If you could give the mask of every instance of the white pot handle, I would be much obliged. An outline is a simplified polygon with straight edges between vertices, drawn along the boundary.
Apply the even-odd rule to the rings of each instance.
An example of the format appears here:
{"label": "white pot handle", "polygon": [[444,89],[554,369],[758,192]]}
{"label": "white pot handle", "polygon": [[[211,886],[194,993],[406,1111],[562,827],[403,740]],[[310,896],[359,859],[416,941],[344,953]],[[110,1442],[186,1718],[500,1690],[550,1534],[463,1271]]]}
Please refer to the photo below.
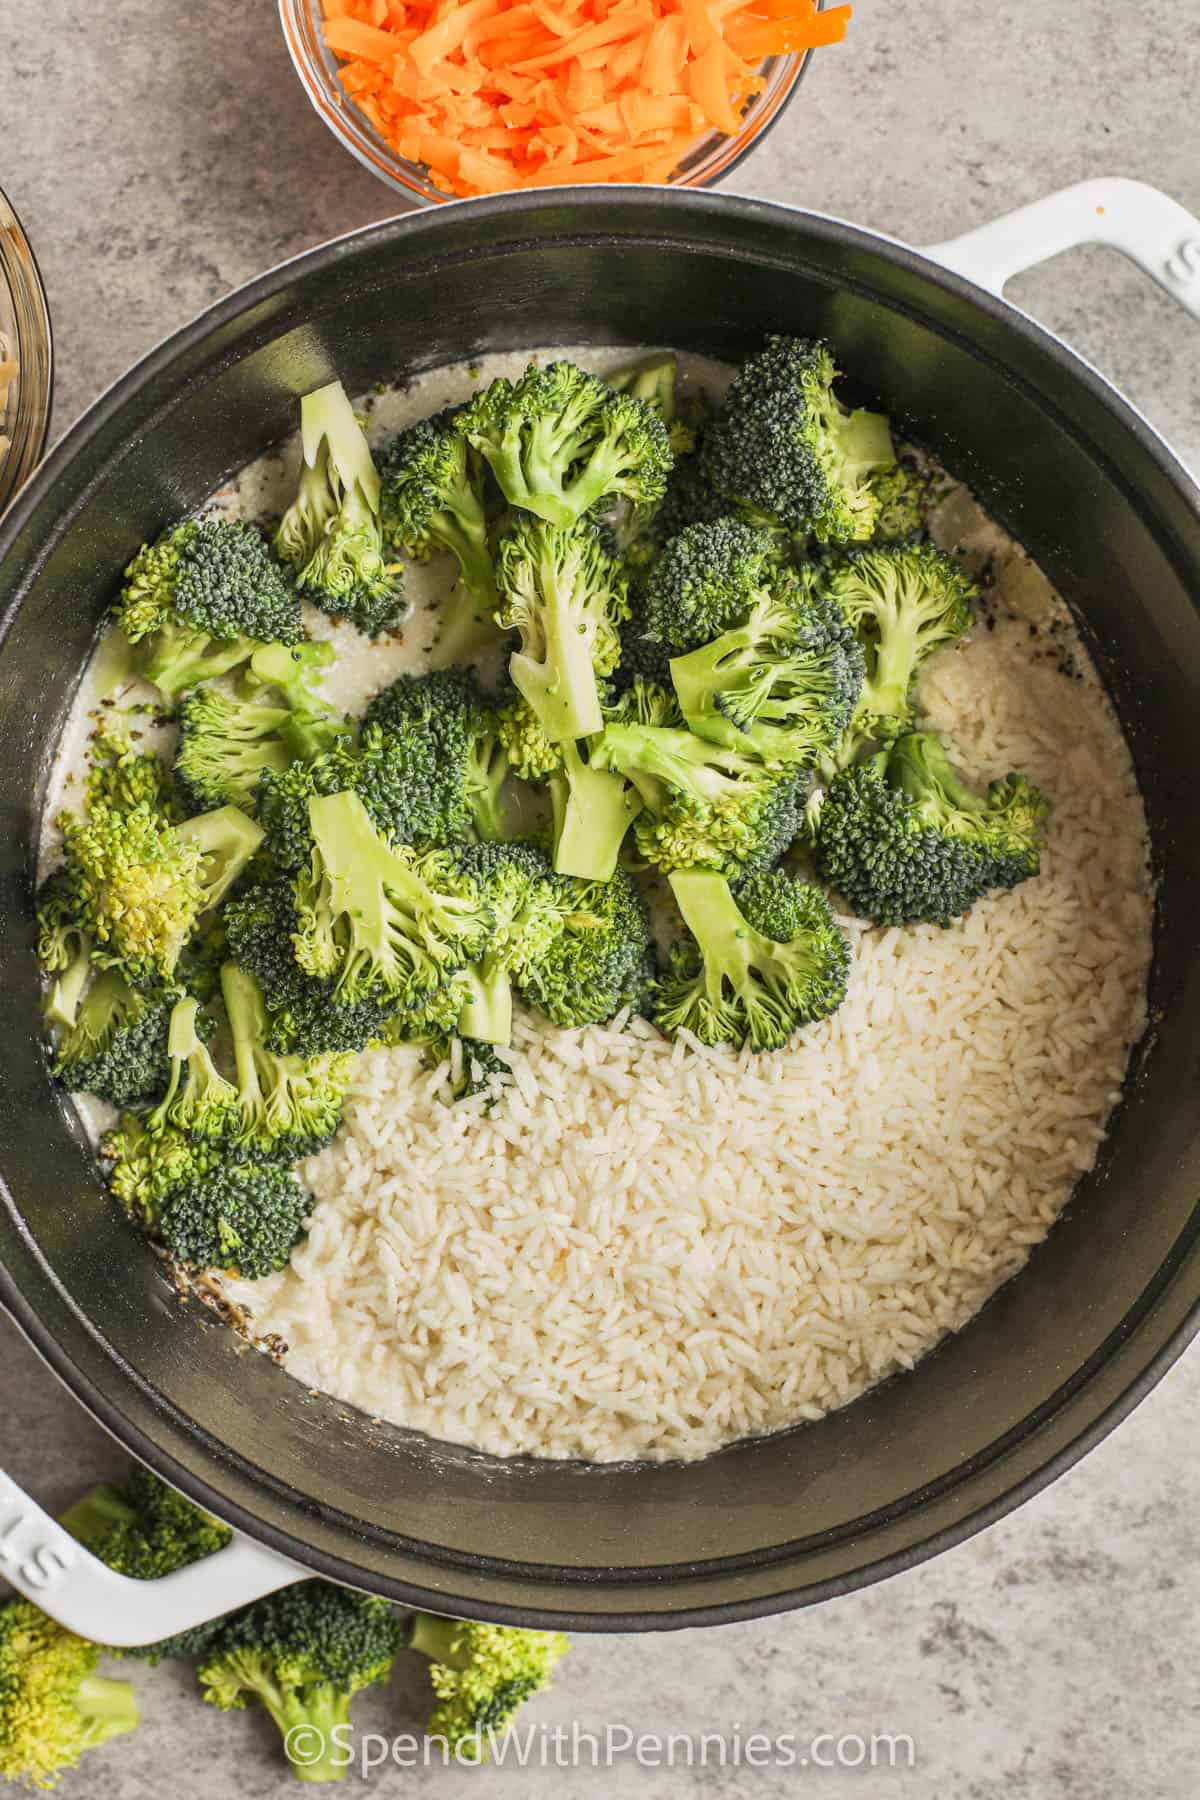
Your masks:
{"label": "white pot handle", "polygon": [[1103,244],[1126,254],[1196,319],[1200,320],[1200,221],[1163,192],[1139,181],[1118,177],[1105,177],[1077,183],[948,241],[925,248],[924,254],[998,296],[1013,276],[1062,251],[1083,244]]}
{"label": "white pot handle", "polygon": [[227,1548],[164,1578],[144,1582],[116,1574],[86,1550],[6,1476],[0,1472],[0,1577],[63,1626],[92,1641],[124,1649],[146,1645],[206,1622],[262,1596],[307,1577],[309,1572],[273,1551],[237,1534]]}

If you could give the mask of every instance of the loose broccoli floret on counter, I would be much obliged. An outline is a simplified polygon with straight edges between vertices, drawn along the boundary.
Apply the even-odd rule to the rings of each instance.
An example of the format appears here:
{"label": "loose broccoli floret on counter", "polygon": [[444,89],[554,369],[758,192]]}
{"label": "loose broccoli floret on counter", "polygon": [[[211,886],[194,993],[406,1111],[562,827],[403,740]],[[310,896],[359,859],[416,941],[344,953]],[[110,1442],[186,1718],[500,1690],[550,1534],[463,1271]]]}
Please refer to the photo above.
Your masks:
{"label": "loose broccoli floret on counter", "polygon": [[643,637],[665,657],[681,655],[707,644],[741,622],[763,595],[773,592],[784,577],[784,551],[779,535],[736,518],[723,518],[710,523],[693,525],[671,540],[642,581],[639,600]]}
{"label": "loose broccoli floret on counter", "polygon": [[253,812],[258,784],[265,770],[279,775],[295,761],[306,761],[330,750],[349,736],[347,727],[319,697],[312,686],[314,675],[332,660],[332,645],[324,642],[290,646],[269,644],[254,651],[243,678],[243,691],[231,693],[210,686],[185,699],[180,713],[181,739],[175,767],[182,784],[198,805],[215,807],[228,802]]}
{"label": "loose broccoli floret on counter", "polygon": [[257,528],[248,523],[209,519],[184,522],[141,549],[125,571],[125,583],[115,608],[116,623],[139,649],[139,671],[171,702],[188,689],[248,662],[258,642],[296,643],[301,637],[300,605],[294,587]]}
{"label": "loose broccoli floret on counter", "polygon": [[615,393],[601,380],[561,360],[541,369],[531,365],[515,384],[502,376],[481,392],[455,417],[455,427],[488,462],[509,504],[561,528],[574,525],[603,500],[623,499],[633,506],[651,506],[662,498],[672,458],[666,425],[651,407],[628,395]]}
{"label": "loose broccoli floret on counter", "polygon": [[594,531],[587,526],[571,529],[519,518],[499,546],[497,577],[502,596],[501,623],[520,632],[520,647],[510,659],[510,678],[537,716],[549,740],[556,742],[582,737],[599,730],[602,723],[598,678],[612,673],[620,658],[619,624],[628,614],[628,585],[618,563],[604,551]]}
{"label": "loose broccoli floret on counter", "polygon": [[[138,1580],[155,1580],[222,1550],[231,1541],[231,1531],[139,1465],[120,1489],[107,1483],[82,1496],[60,1519],[63,1526],[116,1573]],[[155,1663],[167,1657],[197,1657],[203,1654],[224,1626],[219,1618],[149,1645],[120,1650],[117,1654]]]}
{"label": "loose broccoli floret on counter", "polygon": [[59,869],[49,876],[39,891],[37,907],[37,954],[40,967],[50,981],[43,1003],[43,1010],[48,1023],[65,1027],[74,1026],[82,997],[91,973],[93,941],[78,923],[71,882],[65,870]]}
{"label": "loose broccoli floret on counter", "polygon": [[837,542],[870,539],[875,529],[880,505],[870,483],[874,475],[893,466],[896,460],[886,417],[866,411],[847,411],[832,393],[838,372],[827,344],[775,335],[738,370],[719,416],[705,436],[704,471],[712,486],[754,519],[784,527],[790,534]]}
{"label": "loose broccoli floret on counter", "polygon": [[[343,1732],[333,1733],[349,1723],[351,1702],[359,1691],[387,1680],[402,1641],[402,1626],[385,1601],[319,1580],[302,1582],[232,1614],[198,1671],[205,1700],[223,1710],[242,1709],[257,1700],[274,1721],[286,1746],[301,1726],[293,1771],[300,1780],[320,1782],[342,1779],[349,1766]],[[309,1753],[323,1746],[323,1754],[309,1761]]]}
{"label": "loose broccoli floret on counter", "polygon": [[841,757],[844,762],[857,744],[875,738],[889,739],[902,733],[912,721],[911,690],[918,668],[934,650],[957,639],[970,627],[976,588],[949,556],[928,544],[856,550],[830,563],[818,576],[823,594],[843,611],[864,647],[867,675],[852,725],[852,741]]}
{"label": "loose broccoli floret on counter", "polygon": [[452,1754],[461,1761],[484,1761],[494,1738],[506,1729],[522,1705],[549,1686],[552,1672],[570,1647],[566,1635],[456,1620],[418,1612],[407,1624],[407,1644],[430,1659],[432,1683],[439,1702],[426,1725],[429,1735],[446,1737]]}
{"label": "loose broccoli floret on counter", "polygon": [[483,844],[463,851],[463,867],[476,878],[494,917],[482,955],[465,969],[462,976],[467,995],[457,1022],[461,1037],[506,1046],[512,1041],[513,987],[530,978],[576,907],[575,884],[557,876],[544,852],[528,844]]}
{"label": "loose broccoli floret on counter", "polygon": [[340,382],[335,381],[303,397],[301,404],[302,466],[297,494],[280,522],[273,544],[278,555],[293,568],[298,589],[329,615],[348,619],[370,636],[397,624],[406,607],[398,570],[385,560],[380,519],[380,481],[365,435]]}
{"label": "loose broccoli floret on counter", "polygon": [[845,998],[850,966],[849,946],[820,890],[776,870],[755,875],[733,891],[722,876],[702,869],[672,873],[669,883],[692,940],[674,951],[668,972],[660,979],[654,1018],[669,1036],[685,1029],[707,1044],[748,1042],[758,1051],[782,1047],[801,1026],[832,1014]]}
{"label": "loose broccoli floret on counter", "polygon": [[382,477],[381,516],[386,540],[413,557],[425,557],[438,550],[450,553],[457,561],[460,575],[453,591],[441,603],[434,659],[442,666],[467,661],[503,635],[493,619],[499,603],[494,574],[484,493],[486,469],[479,455],[456,429],[450,417],[423,420],[391,441],[380,460]]}
{"label": "loose broccoli floret on counter", "polygon": [[199,1028],[206,1025],[211,1036],[211,1022],[202,1019],[195,998],[177,1000],[171,1012],[167,1041],[169,1077],[165,1094],[148,1118],[147,1124],[152,1133],[169,1126],[193,1136],[217,1142],[234,1136],[240,1123],[242,1110],[237,1089],[219,1074]]}
{"label": "loose broccoli floret on counter", "polygon": [[293,1053],[276,1053],[267,1048],[270,1023],[261,988],[254,976],[230,961],[221,971],[221,989],[231,1033],[236,1074],[234,1093],[237,1116],[233,1121],[225,1110],[221,1121],[233,1142],[255,1156],[293,1161],[314,1153],[330,1140],[340,1124],[343,1097],[355,1064],[349,1052],[305,1059]]}
{"label": "loose broccoli floret on counter", "polygon": [[563,914],[563,927],[518,984],[521,995],[555,1024],[567,1028],[606,1021],[627,1005],[638,1005],[643,1000],[650,939],[646,909],[630,879],[620,870],[609,882],[571,882],[571,910]]}
{"label": "loose broccoli floret on counter", "polygon": [[54,1072],[71,1092],[87,1092],[123,1108],[158,1097],[170,1077],[167,1050],[170,1010],[169,1002],[135,991],[116,967],[98,973],[77,1011],[76,1022],[62,1033],[56,1045]]}
{"label": "loose broccoli floret on counter", "polygon": [[55,1787],[61,1773],[78,1765],[83,1752],[137,1728],[138,1712],[132,1688],[126,1682],[99,1678],[94,1672],[100,1653],[96,1646],[60,1627],[27,1600],[19,1597],[0,1609],[0,1778],[40,1789]]}
{"label": "loose broccoli floret on counter", "polygon": [[739,625],[670,664],[671,678],[688,727],[703,738],[729,747],[750,749],[768,763],[814,764],[835,751],[853,715],[863,685],[865,656],[853,630],[839,606],[796,585],[762,592]]}
{"label": "loose broccoli floret on counter", "polygon": [[694,867],[718,868],[733,877],[768,867],[782,855],[800,831],[809,782],[803,770],[771,768],[751,753],[707,742],[687,730],[619,723],[608,725],[592,749],[592,766],[616,770],[632,783],[644,805],[633,825],[640,854],[664,870]]}
{"label": "loose broccoli floret on counter", "polygon": [[831,784],[817,818],[816,851],[820,875],[841,894],[854,912],[883,924],[899,925],[914,921],[948,925],[994,888],[1011,888],[1038,871],[1047,799],[1019,774],[992,783],[985,797],[973,793],[956,774],[939,739],[928,733],[913,733],[838,776]]}
{"label": "loose broccoli floret on counter", "polygon": [[298,877],[295,887],[299,925],[294,941],[297,961],[308,974],[333,980],[336,1000],[349,1004],[368,997],[389,998],[398,1010],[419,1016],[451,997],[447,990],[458,971],[483,950],[492,915],[475,881],[442,851],[418,852],[390,842],[375,829],[358,795],[348,792],[310,800],[309,813],[314,848],[310,866]]}
{"label": "loose broccoli floret on counter", "polygon": [[129,1216],[145,1230],[155,1231],[162,1201],[174,1190],[200,1181],[218,1169],[228,1153],[224,1147],[207,1140],[190,1137],[169,1127],[150,1132],[136,1114],[124,1113],[118,1127],[107,1134],[101,1144],[101,1154],[113,1164],[108,1177],[111,1190]]}
{"label": "loose broccoli floret on counter", "polygon": [[180,1262],[192,1267],[224,1269],[252,1281],[285,1267],[293,1250],[302,1237],[313,1202],[293,1171],[277,1163],[225,1162],[201,1178],[171,1188],[159,1204],[155,1230],[164,1247]]}
{"label": "loose broccoli floret on counter", "polygon": [[170,981],[181,952],[202,914],[222,899],[262,841],[262,830],[236,808],[228,806],[176,825],[157,784],[166,778],[160,759],[106,746],[86,785],[84,815],[61,813],[58,820],[64,843],[64,891],[68,890],[74,917],[93,940],[93,960],[118,963],[132,982]]}
{"label": "loose broccoli floret on counter", "polygon": [[508,761],[499,733],[497,719],[470,670],[454,669],[418,675],[402,675],[373,699],[364,716],[365,727],[379,727],[386,747],[396,735],[407,741],[413,730],[428,750],[433,787],[440,792],[445,817],[443,830],[427,837],[430,842],[470,841],[473,836],[492,842],[507,835],[501,791],[508,772]]}

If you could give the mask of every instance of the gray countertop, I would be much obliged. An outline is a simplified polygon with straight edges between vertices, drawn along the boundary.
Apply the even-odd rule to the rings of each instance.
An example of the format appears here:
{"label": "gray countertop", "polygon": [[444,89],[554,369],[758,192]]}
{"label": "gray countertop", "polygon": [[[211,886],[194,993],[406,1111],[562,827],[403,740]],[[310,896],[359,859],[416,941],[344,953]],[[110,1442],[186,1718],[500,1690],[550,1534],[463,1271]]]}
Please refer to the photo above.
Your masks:
{"label": "gray countertop", "polygon": [[[582,1639],[536,1715],[549,1726],[687,1732],[905,1734],[915,1742],[914,1768],[642,1767],[630,1752],[614,1770],[375,1770],[378,1793],[579,1794],[781,1796],[800,1785],[900,1797],[1192,1800],[1199,1737],[1200,1579],[1195,1563],[1200,1352],[1191,1353],[1117,1433],[1046,1493],[971,1542],[886,1584],[808,1613],[667,1639]],[[268,264],[392,211],[388,192],[345,156],[310,112],[286,61],[270,1],[196,7],[175,0],[6,0],[0,108],[0,176],[35,242],[49,290],[58,355],[57,428],[165,332]],[[917,243],[934,241],[1088,174],[1121,173],[1156,183],[1200,213],[1200,162],[1194,121],[1200,64],[1194,0],[1123,11],[1097,0],[1039,13],[966,0],[858,0],[850,40],[813,64],[794,109],[731,185],[831,212]],[[1089,249],[1019,279],[1010,295],[1110,374],[1193,466],[1200,466],[1200,337],[1182,313],[1121,258]],[[227,1794],[263,1797],[293,1792],[263,1719],[227,1717],[197,1704],[184,1667],[137,1671],[145,1723],[138,1737],[96,1753],[59,1791],[134,1800],[170,1789],[181,1800]],[[0,1432],[5,1467],[51,1506],[121,1459],[6,1323],[0,1320]],[[405,1666],[390,1693],[365,1696],[355,1716],[371,1732],[411,1730],[421,1716],[421,1678]]]}

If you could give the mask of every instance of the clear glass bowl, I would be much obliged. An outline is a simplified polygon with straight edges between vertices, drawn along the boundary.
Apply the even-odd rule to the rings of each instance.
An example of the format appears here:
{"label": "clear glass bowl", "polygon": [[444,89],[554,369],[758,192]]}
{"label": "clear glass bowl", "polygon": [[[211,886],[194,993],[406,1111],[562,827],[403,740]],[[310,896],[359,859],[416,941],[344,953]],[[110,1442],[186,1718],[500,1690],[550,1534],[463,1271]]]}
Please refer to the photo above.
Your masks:
{"label": "clear glass bowl", "polygon": [[[338,78],[339,61],[323,44],[321,0],[279,0],[280,20],[291,59],[312,106],[331,132],[356,159],[414,206],[435,205],[455,198],[431,184],[425,169],[403,158],[383,139],[344,91]],[[737,135],[727,136],[712,132],[697,140],[671,179],[671,185],[698,187],[713,185],[743,160],[777,120],[793,96],[811,52],[769,58],[762,66],[764,89],[747,103]]]}
{"label": "clear glass bowl", "polygon": [[50,321],[42,281],[28,239],[5,194],[0,189],[0,362],[15,357],[19,370],[0,409],[0,440],[10,440],[0,451],[0,513],[40,460],[49,427],[52,384],[52,342]]}

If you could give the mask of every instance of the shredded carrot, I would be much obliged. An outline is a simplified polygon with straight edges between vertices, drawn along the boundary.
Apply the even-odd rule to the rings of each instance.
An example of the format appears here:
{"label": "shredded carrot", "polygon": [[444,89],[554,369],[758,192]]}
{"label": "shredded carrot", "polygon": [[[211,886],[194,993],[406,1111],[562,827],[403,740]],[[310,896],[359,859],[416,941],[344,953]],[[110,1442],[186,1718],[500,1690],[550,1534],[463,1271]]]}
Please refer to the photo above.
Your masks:
{"label": "shredded carrot", "polygon": [[668,182],[684,157],[708,131],[731,137],[741,129],[743,108],[765,83],[760,68],[770,57],[805,53],[843,38],[852,8],[844,3],[819,12],[817,0],[321,0],[325,43],[340,61],[339,76],[349,99],[402,158],[425,167],[431,184],[445,194],[472,195],[521,188],[612,181]]}

